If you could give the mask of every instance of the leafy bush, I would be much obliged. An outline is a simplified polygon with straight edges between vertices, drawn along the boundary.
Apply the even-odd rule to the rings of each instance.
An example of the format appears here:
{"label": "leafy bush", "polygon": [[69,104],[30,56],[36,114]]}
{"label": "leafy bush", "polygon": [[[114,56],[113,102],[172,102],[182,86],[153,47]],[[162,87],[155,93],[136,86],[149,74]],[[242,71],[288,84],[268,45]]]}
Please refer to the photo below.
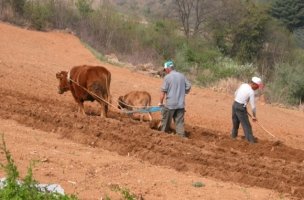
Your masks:
{"label": "leafy bush", "polygon": [[92,5],[92,0],[86,1],[88,0],[77,0],[75,3],[76,6],[79,12],[82,17],[86,17],[91,13],[93,12]]}
{"label": "leafy bush", "polygon": [[100,51],[106,51],[110,52],[114,51],[120,53],[124,53],[132,51],[132,46],[134,38],[134,34],[135,27],[133,22],[123,16],[118,14],[114,9],[107,5],[104,5],[96,10],[90,14],[89,18],[82,22],[81,26],[76,30],[82,38],[83,40],[88,42],[91,46]]}
{"label": "leafy bush", "polygon": [[241,65],[234,61],[230,58],[224,57],[226,58],[218,58],[213,67],[203,70],[202,71],[202,72],[198,74],[198,83],[204,86],[211,85],[215,82],[220,80],[221,79],[232,78],[230,77],[236,78],[243,81],[247,80],[256,72],[256,68],[251,64],[245,64]]}
{"label": "leafy bush", "polygon": [[271,80],[274,76],[274,68],[277,63],[282,63],[288,61],[288,59],[292,57],[291,53],[295,47],[292,37],[288,30],[284,28],[279,26],[277,22],[271,19],[266,25],[264,46],[262,50],[258,56],[258,60],[256,64],[258,67],[258,72],[264,76],[266,80]]}
{"label": "leafy bush", "polygon": [[263,11],[257,10],[257,8],[253,6],[249,6],[247,12],[248,12],[246,16],[233,31],[235,32],[233,40],[233,45],[231,51],[231,55],[236,58],[243,63],[252,62],[256,60],[259,54],[263,47],[263,43],[265,38],[265,26],[268,18]]}
{"label": "leafy bush", "polygon": [[256,72],[256,68],[253,64],[249,63],[243,64],[241,65],[237,63],[237,62],[230,58],[220,58],[218,61],[218,65],[216,68],[219,78],[235,77],[236,78],[242,80],[246,80],[250,77],[254,75]]}
{"label": "leafy bush", "polygon": [[53,193],[43,192],[38,188],[36,187],[37,181],[33,179],[32,167],[33,163],[29,167],[26,175],[22,182],[18,182],[19,174],[17,167],[9,151],[7,150],[3,134],[2,135],[2,143],[1,150],[3,151],[6,158],[7,164],[0,163],[0,167],[4,170],[6,174],[6,178],[4,187],[0,191],[0,200],[17,200],[21,199],[46,200],[77,200],[77,197],[73,195],[70,196],[66,195],[62,195],[58,193]]}
{"label": "leafy bush", "polygon": [[25,5],[25,16],[31,23],[34,28],[38,30],[44,30],[49,22],[52,14],[51,6],[49,1],[45,2],[35,1],[27,1]]}
{"label": "leafy bush", "polygon": [[123,197],[123,199],[128,200],[136,200],[137,199],[135,195],[130,193],[131,192],[127,189],[123,188],[120,190]]}
{"label": "leafy bush", "polygon": [[300,28],[304,26],[304,19],[303,21],[304,15],[304,4],[303,0],[276,0],[272,5],[270,12],[271,15],[276,18],[284,24],[291,32],[298,28]]}
{"label": "leafy bush", "polygon": [[192,186],[195,187],[204,187],[205,185],[205,184],[199,181],[197,182],[192,183]]}
{"label": "leafy bush", "polygon": [[196,74],[200,72],[199,71],[212,68],[215,64],[217,60],[221,55],[221,53],[210,45],[202,40],[191,41],[187,40],[189,41],[183,41],[183,43],[180,48],[177,48],[176,53],[176,58],[177,67],[178,69],[184,72],[190,72],[194,70]]}
{"label": "leafy bush", "polygon": [[12,8],[13,8],[15,12],[21,16],[22,16],[24,12],[24,8],[26,1],[27,0],[11,0],[10,2],[12,6]]}
{"label": "leafy bush", "polygon": [[298,50],[294,52],[295,56],[294,60],[289,63],[284,63],[276,65],[275,70],[275,79],[270,83],[266,94],[272,102],[277,102],[294,105],[298,104],[304,101],[304,81],[303,77],[304,71],[304,50]]}
{"label": "leafy bush", "polygon": [[297,45],[302,48],[304,49],[304,27],[296,29],[293,31],[293,32],[296,42],[297,40]]}
{"label": "leafy bush", "polygon": [[182,39],[176,34],[177,26],[175,23],[169,20],[158,20],[156,21],[151,23],[143,26],[141,25],[140,24],[141,28],[137,33],[137,39],[138,37],[140,43],[144,45],[146,47],[151,47],[164,59],[169,59],[174,57],[175,55],[175,51],[178,46],[183,43]]}
{"label": "leafy bush", "polygon": [[[129,189],[121,187],[118,185],[113,185],[111,186],[113,191],[118,192],[122,195],[122,199],[127,200],[133,200],[140,199],[142,198],[137,198],[136,195],[132,194],[129,190]],[[108,197],[107,197],[108,199],[110,198]]]}
{"label": "leafy bush", "polygon": [[47,0],[50,2],[46,5],[48,5],[51,11],[52,15],[48,18],[49,20],[50,25],[52,25],[52,28],[56,28],[63,29],[68,28],[72,29],[77,26],[78,22],[80,21],[80,17],[79,15],[74,8],[72,2],[68,1],[67,1]]}

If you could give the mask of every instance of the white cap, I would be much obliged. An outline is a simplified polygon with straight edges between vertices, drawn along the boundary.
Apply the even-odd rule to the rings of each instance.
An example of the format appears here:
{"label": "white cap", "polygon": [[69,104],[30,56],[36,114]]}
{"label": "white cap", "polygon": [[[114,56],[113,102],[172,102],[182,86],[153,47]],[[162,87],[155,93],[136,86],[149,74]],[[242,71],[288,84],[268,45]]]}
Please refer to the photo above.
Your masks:
{"label": "white cap", "polygon": [[261,84],[262,86],[262,80],[258,77],[252,77],[252,82],[260,86]]}

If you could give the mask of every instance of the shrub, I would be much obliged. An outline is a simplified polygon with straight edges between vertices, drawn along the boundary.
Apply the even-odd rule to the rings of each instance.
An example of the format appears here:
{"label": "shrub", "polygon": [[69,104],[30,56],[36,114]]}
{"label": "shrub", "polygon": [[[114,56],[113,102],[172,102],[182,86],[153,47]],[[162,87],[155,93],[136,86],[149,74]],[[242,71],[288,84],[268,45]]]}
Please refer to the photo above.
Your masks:
{"label": "shrub", "polygon": [[239,25],[233,30],[235,33],[233,40],[233,45],[231,51],[231,55],[236,58],[243,63],[256,61],[259,54],[263,47],[263,43],[265,39],[265,33],[266,23],[268,18],[263,12],[259,10],[254,6],[247,7],[248,8],[246,17],[240,21]]}
{"label": "shrub", "polygon": [[195,73],[200,73],[198,72],[207,69],[211,69],[215,64],[219,56],[221,55],[219,51],[213,48],[212,47],[212,46],[208,44],[203,41],[196,41],[196,43],[193,41],[188,42],[184,41],[184,42],[181,46],[181,47],[176,50],[176,61],[178,69],[185,72],[195,71]]}
{"label": "shrub", "polygon": [[17,167],[9,151],[7,150],[3,134],[2,135],[2,143],[1,150],[3,151],[6,158],[7,164],[0,163],[0,167],[4,170],[6,174],[6,178],[4,187],[0,191],[0,199],[5,200],[19,199],[48,200],[77,200],[77,197],[73,195],[70,196],[57,193],[53,193],[43,192],[38,188],[36,187],[37,181],[33,179],[33,175],[32,170],[33,163],[31,163],[29,167],[26,175],[22,182],[18,182],[19,174]]}
{"label": "shrub", "polygon": [[[304,100],[304,78],[303,80],[304,68],[303,69],[304,61],[303,56],[304,55],[297,57],[300,58],[291,63],[284,63],[276,65],[275,70],[275,79],[270,83],[266,94],[272,102],[279,102],[284,104],[288,104],[295,105]],[[301,50],[302,54],[303,54],[303,50]]]}
{"label": "shrub", "polygon": [[142,199],[139,197],[138,199],[136,195],[131,193],[129,190],[129,189],[122,187],[121,187],[118,185],[111,185],[113,191],[121,193],[122,197],[122,199],[127,200],[131,200]]}
{"label": "shrub", "polygon": [[213,85],[216,82],[222,79],[233,78],[235,78],[239,80],[246,81],[253,75],[254,75],[256,71],[256,67],[252,64],[245,64],[241,65],[236,62],[233,60],[227,57],[223,58],[219,57],[216,61],[212,67],[203,69],[198,73],[198,77],[197,79],[199,84],[205,86]]}
{"label": "shrub", "polygon": [[272,6],[270,12],[271,15],[276,18],[284,24],[291,32],[298,28],[300,28],[304,26],[304,19],[303,21],[304,15],[304,4],[303,0],[277,0],[272,3]]}
{"label": "shrub", "polygon": [[86,19],[76,31],[81,35],[82,39],[88,41],[89,44],[95,48],[100,51],[104,51],[113,52],[113,51],[121,53],[129,52],[132,48],[133,41],[134,37],[133,35],[134,29],[134,25],[131,20],[125,19],[110,7],[104,6],[98,9],[91,14],[88,19]]}
{"label": "shrub", "polygon": [[75,3],[76,6],[79,12],[82,17],[86,17],[91,13],[93,12],[92,5],[91,7],[92,3],[92,0],[77,0]]}
{"label": "shrub", "polygon": [[11,0],[10,2],[14,11],[19,15],[22,16],[24,12],[24,8],[26,1],[27,0]]}
{"label": "shrub", "polygon": [[205,185],[205,184],[199,181],[197,182],[192,183],[192,186],[195,187],[204,187]]}
{"label": "shrub", "polygon": [[137,37],[141,43],[142,44],[146,47],[152,47],[162,58],[167,59],[173,58],[175,55],[175,51],[179,45],[183,42],[180,37],[176,34],[177,26],[173,21],[167,20],[158,20],[142,27],[138,33]]}
{"label": "shrub", "polygon": [[77,15],[77,10],[74,9],[73,4],[69,1],[64,1],[48,0],[49,2],[48,4],[52,14],[51,15],[49,18],[49,21],[53,28],[57,28],[61,29],[68,28],[73,29],[73,27],[77,27],[78,22],[79,24],[80,18],[78,14]]}
{"label": "shrub", "polygon": [[31,1],[27,1],[25,5],[25,16],[30,22],[33,27],[38,30],[42,30],[46,29],[48,23],[49,23],[52,12],[50,4],[50,2]]}

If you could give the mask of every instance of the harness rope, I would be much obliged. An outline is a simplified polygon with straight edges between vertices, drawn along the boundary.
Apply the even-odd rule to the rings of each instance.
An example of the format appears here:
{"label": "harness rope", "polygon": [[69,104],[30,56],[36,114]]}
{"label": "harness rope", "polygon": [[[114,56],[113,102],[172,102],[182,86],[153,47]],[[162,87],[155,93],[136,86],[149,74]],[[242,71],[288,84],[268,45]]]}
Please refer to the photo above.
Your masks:
{"label": "harness rope", "polygon": [[[91,95],[96,97],[100,100],[111,106],[120,112],[125,111],[122,113],[128,113],[126,114],[132,113],[139,112],[143,113],[141,112],[150,112],[146,110],[147,109],[153,109],[156,106],[152,107],[154,106],[147,106],[144,108],[147,108],[145,109],[143,108],[141,107],[143,106],[135,106],[129,105],[123,102],[119,101],[120,102],[125,105],[133,108],[137,108],[139,110],[135,111],[127,111],[124,109],[118,104],[118,106],[122,109],[119,109],[108,101],[107,101],[101,97],[94,93],[90,91],[84,87],[78,84],[79,83],[75,81],[68,76],[67,78],[69,82],[70,81],[74,83],[81,88],[87,92]],[[68,75],[70,75],[70,72],[68,72]]]}
{"label": "harness rope", "polygon": [[112,104],[101,97],[90,91],[84,87],[80,85],[75,81],[73,79],[69,78],[68,80],[74,83],[81,88],[87,92],[91,95],[96,97],[100,100],[111,106],[120,111],[118,108],[117,108]]}

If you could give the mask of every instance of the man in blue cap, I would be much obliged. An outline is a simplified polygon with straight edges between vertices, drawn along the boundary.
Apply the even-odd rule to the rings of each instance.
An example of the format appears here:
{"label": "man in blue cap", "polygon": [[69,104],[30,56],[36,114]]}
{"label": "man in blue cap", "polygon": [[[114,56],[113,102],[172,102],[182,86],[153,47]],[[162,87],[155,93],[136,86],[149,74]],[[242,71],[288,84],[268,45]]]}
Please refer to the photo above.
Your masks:
{"label": "man in blue cap", "polygon": [[[176,133],[182,137],[187,137],[185,136],[184,125],[185,99],[185,95],[188,94],[191,88],[191,85],[184,75],[176,71],[175,70],[173,61],[168,61],[164,63],[164,70],[166,73],[161,89],[160,101],[159,106],[163,106],[162,113],[162,124],[161,131],[169,132],[170,126],[173,118],[175,125],[176,129]],[[166,99],[166,103],[164,105],[164,99]]]}

